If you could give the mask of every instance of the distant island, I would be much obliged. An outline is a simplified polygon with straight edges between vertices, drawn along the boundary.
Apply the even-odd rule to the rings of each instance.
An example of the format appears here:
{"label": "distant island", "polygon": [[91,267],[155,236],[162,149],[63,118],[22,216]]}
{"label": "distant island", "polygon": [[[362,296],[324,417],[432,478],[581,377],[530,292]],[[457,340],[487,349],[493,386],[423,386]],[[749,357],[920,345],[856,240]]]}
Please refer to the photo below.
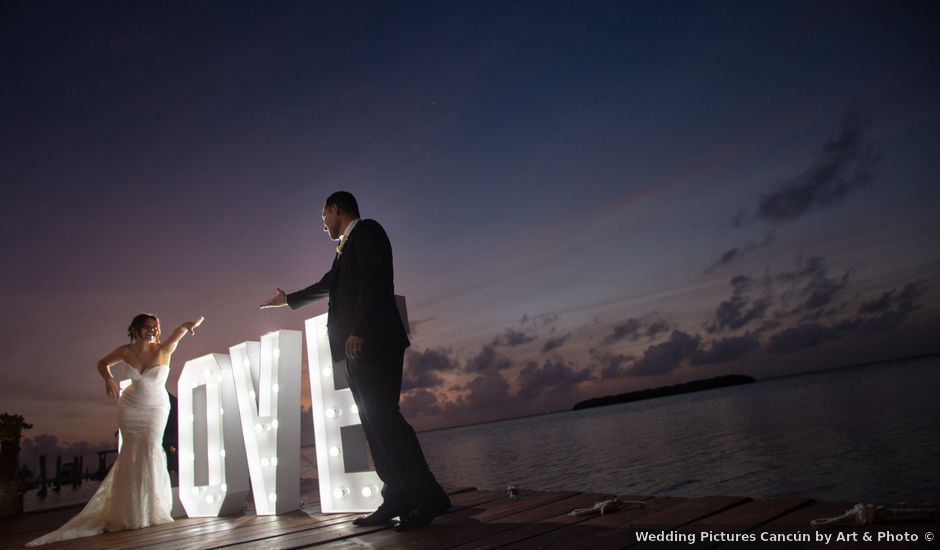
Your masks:
{"label": "distant island", "polygon": [[743,384],[753,383],[757,380],[752,377],[744,375],[728,375],[718,377],[693,381],[684,383],[595,398],[579,402],[573,406],[573,410],[578,410],[595,407],[605,406],[674,395]]}

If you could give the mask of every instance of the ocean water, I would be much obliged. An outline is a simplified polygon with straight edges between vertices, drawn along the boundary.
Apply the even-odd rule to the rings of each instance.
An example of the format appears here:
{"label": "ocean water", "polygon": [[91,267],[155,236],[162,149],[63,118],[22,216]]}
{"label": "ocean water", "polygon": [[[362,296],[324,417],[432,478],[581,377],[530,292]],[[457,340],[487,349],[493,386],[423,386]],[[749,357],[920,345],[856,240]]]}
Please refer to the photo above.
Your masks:
{"label": "ocean water", "polygon": [[721,495],[764,496],[806,496],[825,500],[886,503],[905,501],[940,501],[940,357],[932,357],[816,372],[761,381],[757,383],[633,403],[420,433],[419,437],[434,472],[443,485],[501,489],[510,484],[537,490],[564,489],[610,493],[688,496]]}

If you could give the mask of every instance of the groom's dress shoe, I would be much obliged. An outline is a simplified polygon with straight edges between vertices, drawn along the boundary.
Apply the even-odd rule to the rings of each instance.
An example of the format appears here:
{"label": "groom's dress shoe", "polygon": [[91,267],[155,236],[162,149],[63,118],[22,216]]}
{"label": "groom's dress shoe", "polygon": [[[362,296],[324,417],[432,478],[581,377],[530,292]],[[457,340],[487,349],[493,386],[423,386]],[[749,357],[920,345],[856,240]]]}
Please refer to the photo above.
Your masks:
{"label": "groom's dress shoe", "polygon": [[363,527],[380,526],[390,524],[393,518],[400,514],[389,507],[382,504],[379,508],[369,515],[356,518],[352,522],[355,526]]}
{"label": "groom's dress shoe", "polygon": [[424,527],[430,524],[436,516],[443,514],[451,507],[451,502],[445,495],[443,498],[431,503],[421,504],[413,508],[407,517],[403,516],[400,522],[394,526],[397,532],[405,532],[410,531]]}

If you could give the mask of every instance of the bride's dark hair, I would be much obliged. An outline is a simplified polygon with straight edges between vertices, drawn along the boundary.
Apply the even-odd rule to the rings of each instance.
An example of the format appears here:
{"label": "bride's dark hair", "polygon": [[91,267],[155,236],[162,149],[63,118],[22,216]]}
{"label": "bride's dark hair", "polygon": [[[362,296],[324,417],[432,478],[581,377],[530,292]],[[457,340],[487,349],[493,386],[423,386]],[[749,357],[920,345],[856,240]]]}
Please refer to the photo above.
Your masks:
{"label": "bride's dark hair", "polygon": [[140,313],[133,318],[128,328],[128,336],[133,341],[140,329],[144,327],[146,321],[151,320],[159,322],[158,318],[154,315],[149,313]]}

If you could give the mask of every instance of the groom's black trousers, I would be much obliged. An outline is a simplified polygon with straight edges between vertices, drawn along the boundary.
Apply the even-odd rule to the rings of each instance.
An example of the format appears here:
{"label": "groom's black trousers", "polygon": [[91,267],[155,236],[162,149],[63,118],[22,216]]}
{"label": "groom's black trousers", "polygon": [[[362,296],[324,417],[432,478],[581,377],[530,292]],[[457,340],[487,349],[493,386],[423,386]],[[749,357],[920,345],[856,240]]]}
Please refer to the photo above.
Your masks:
{"label": "groom's black trousers", "polygon": [[401,413],[399,406],[402,379],[404,348],[379,350],[372,348],[357,359],[347,359],[346,363],[349,385],[358,408],[361,421],[372,455],[377,474],[385,485],[382,491],[385,502],[394,509],[405,513],[416,505],[437,502],[446,494],[431,473],[415,433]]}

